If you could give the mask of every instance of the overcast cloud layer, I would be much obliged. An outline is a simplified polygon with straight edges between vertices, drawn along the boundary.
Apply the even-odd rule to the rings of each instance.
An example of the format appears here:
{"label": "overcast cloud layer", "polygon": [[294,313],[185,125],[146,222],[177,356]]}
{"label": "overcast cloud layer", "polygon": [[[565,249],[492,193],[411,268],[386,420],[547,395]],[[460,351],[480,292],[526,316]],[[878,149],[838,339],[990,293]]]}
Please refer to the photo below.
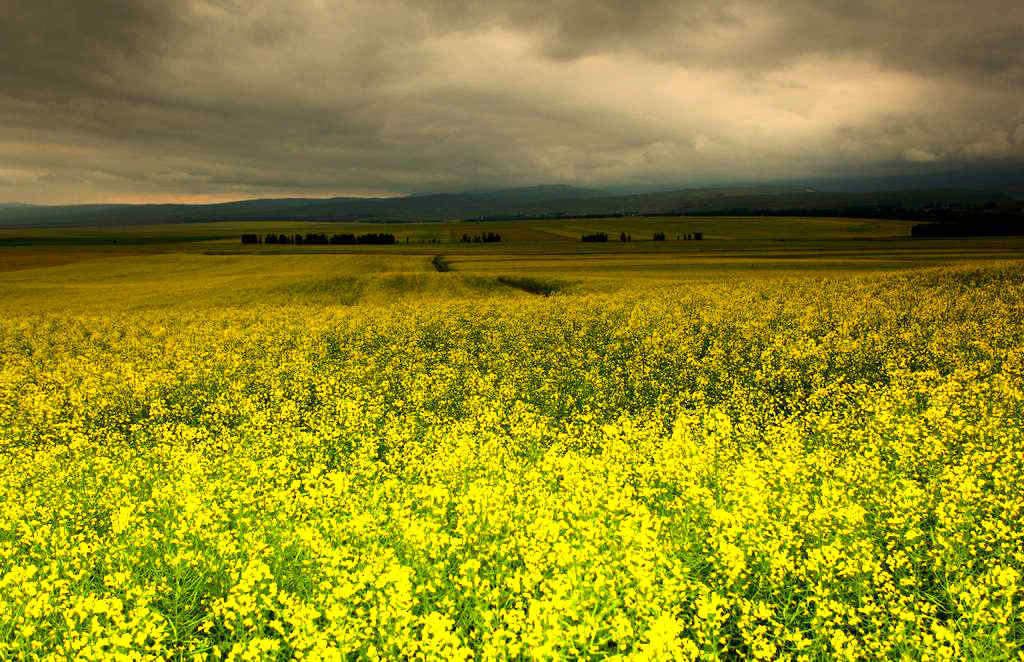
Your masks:
{"label": "overcast cloud layer", "polygon": [[596,186],[676,186],[821,175],[867,174],[1024,158],[1024,6],[1019,0],[803,0],[766,2],[583,0],[376,0],[369,2],[310,0],[0,0],[0,202],[195,201],[263,196],[403,193],[556,183]]}

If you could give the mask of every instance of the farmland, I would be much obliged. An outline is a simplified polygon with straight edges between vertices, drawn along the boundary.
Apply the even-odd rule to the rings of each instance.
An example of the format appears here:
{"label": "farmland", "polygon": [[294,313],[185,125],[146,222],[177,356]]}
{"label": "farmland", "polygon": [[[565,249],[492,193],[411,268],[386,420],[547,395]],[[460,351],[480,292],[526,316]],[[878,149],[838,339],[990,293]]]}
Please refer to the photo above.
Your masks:
{"label": "farmland", "polygon": [[[345,226],[345,231],[397,233],[396,246],[294,247],[240,245],[242,232],[338,232],[338,224],[234,223],[104,229],[2,229],[0,240],[0,659],[898,659],[1022,659],[1024,632],[1024,274],[1023,239],[909,240],[906,221],[669,218]],[[459,234],[500,232],[499,244],[459,244]],[[588,231],[614,235],[606,245],[578,242]],[[671,239],[698,230],[703,241]]]}

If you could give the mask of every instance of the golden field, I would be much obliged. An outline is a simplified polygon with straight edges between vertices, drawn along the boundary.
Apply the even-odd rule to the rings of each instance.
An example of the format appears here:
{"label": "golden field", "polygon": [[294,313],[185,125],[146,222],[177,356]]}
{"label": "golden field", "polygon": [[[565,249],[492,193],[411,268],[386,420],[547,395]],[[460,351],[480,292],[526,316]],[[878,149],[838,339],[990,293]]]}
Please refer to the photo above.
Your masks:
{"label": "golden field", "polygon": [[907,269],[841,271],[801,263],[792,270],[643,268],[588,274],[585,264],[530,276],[554,294],[534,296],[456,258],[452,273],[435,273],[423,256],[214,256],[169,254],[113,258],[0,273],[0,659],[162,660],[535,659],[680,660],[703,659],[1024,659],[1024,263],[1000,260]]}

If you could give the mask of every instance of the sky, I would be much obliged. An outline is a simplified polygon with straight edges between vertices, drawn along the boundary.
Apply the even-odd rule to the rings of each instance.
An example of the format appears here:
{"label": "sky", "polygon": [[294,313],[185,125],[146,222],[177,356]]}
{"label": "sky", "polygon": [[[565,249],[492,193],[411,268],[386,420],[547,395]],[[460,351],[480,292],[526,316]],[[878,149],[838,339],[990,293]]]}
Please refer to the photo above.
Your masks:
{"label": "sky", "polygon": [[553,184],[599,187],[683,188],[728,182],[920,172],[963,164],[1024,162],[1024,6],[1020,0],[766,0],[758,2],[719,0],[372,0],[0,0],[0,202],[205,202],[257,197],[357,195],[377,196]]}

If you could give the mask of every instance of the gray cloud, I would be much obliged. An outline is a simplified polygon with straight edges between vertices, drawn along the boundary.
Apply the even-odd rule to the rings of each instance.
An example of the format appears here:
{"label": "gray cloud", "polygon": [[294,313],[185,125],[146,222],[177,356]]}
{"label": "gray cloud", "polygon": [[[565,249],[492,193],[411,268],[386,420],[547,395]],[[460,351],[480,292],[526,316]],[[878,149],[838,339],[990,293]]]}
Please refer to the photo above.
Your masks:
{"label": "gray cloud", "polygon": [[63,201],[371,192],[389,193],[557,182],[593,185],[682,185],[741,179],[865,172],[902,163],[909,169],[973,160],[1024,159],[1024,11],[1017,2],[892,1],[688,2],[419,0],[340,1],[324,0],[165,0],[161,2],[4,0],[0,56],[0,200]]}
{"label": "gray cloud", "polygon": [[85,3],[55,1],[4,0],[2,9],[5,19],[0,25],[0,39],[5,46],[0,51],[0,81],[8,94],[33,94],[56,100],[77,94],[109,92],[142,73],[159,58],[171,52],[176,33],[183,25],[180,18],[181,2],[140,3],[129,0],[96,0]]}

